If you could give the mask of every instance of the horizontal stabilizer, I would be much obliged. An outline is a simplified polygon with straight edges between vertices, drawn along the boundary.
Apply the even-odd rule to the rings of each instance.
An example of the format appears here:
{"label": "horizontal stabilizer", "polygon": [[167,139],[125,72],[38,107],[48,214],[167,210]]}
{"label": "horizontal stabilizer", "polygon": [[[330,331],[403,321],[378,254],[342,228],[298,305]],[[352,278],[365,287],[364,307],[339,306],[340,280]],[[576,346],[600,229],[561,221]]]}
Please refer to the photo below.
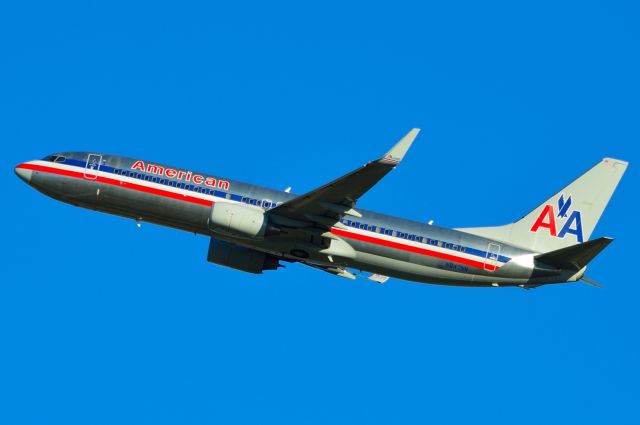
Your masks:
{"label": "horizontal stabilizer", "polygon": [[556,267],[560,269],[571,270],[580,270],[585,266],[613,241],[613,238],[604,237],[596,239],[557,250],[537,255],[535,259],[545,264]]}
{"label": "horizontal stabilizer", "polygon": [[583,276],[580,280],[592,286],[599,288],[603,288],[603,286],[597,282],[585,276]]}

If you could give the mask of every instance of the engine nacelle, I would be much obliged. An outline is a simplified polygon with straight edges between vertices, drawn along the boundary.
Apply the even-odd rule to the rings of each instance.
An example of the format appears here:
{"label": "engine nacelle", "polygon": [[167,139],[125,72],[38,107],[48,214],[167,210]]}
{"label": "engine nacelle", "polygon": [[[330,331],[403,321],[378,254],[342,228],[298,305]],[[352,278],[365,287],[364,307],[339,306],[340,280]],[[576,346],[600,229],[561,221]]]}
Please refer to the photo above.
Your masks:
{"label": "engine nacelle", "polygon": [[209,262],[255,274],[260,274],[265,270],[276,270],[280,265],[277,257],[255,250],[226,242],[211,237],[207,259]]}
{"label": "engine nacelle", "polygon": [[209,219],[209,228],[215,232],[231,236],[255,238],[265,236],[267,229],[267,224],[268,220],[264,213],[261,209],[251,207],[240,204],[225,202],[215,202],[212,207]]}

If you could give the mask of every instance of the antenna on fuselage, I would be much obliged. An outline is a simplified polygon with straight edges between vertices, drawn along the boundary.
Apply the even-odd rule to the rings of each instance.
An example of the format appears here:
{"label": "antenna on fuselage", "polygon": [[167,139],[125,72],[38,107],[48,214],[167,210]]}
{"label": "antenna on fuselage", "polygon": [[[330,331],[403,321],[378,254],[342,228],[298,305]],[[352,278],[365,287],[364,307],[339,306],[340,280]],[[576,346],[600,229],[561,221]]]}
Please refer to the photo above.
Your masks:
{"label": "antenna on fuselage", "polygon": [[286,193],[290,193],[292,189],[292,187],[291,186],[287,187],[284,191]]}
{"label": "antenna on fuselage", "polygon": [[433,225],[434,221],[435,220],[429,220],[427,224],[430,226]]}
{"label": "antenna on fuselage", "polygon": [[142,218],[138,218],[135,220],[137,228],[141,228]]}

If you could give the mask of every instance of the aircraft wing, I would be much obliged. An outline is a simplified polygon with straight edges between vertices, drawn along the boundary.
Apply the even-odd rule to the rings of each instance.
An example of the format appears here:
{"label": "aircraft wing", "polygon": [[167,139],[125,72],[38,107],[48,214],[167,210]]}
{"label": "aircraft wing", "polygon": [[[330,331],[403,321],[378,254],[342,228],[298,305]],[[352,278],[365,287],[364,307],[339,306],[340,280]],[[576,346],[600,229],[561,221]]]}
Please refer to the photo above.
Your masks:
{"label": "aircraft wing", "polygon": [[381,158],[371,162],[331,182],[300,196],[275,207],[269,211],[269,215],[285,217],[296,222],[314,222],[329,226],[338,221],[342,215],[347,214],[358,217],[362,216],[353,209],[359,198],[370,189],[401,161],[418,134],[420,130],[415,127],[406,135],[386,154]]}

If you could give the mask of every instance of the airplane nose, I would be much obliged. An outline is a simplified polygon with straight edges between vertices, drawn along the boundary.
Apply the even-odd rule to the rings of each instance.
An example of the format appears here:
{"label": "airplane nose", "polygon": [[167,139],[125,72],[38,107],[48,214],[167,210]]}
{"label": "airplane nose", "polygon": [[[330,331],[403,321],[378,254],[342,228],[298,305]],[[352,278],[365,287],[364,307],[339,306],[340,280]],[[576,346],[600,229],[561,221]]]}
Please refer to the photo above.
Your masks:
{"label": "airplane nose", "polygon": [[33,171],[28,169],[22,168],[21,169],[19,164],[14,170],[17,176],[24,181],[29,184],[32,176]]}

